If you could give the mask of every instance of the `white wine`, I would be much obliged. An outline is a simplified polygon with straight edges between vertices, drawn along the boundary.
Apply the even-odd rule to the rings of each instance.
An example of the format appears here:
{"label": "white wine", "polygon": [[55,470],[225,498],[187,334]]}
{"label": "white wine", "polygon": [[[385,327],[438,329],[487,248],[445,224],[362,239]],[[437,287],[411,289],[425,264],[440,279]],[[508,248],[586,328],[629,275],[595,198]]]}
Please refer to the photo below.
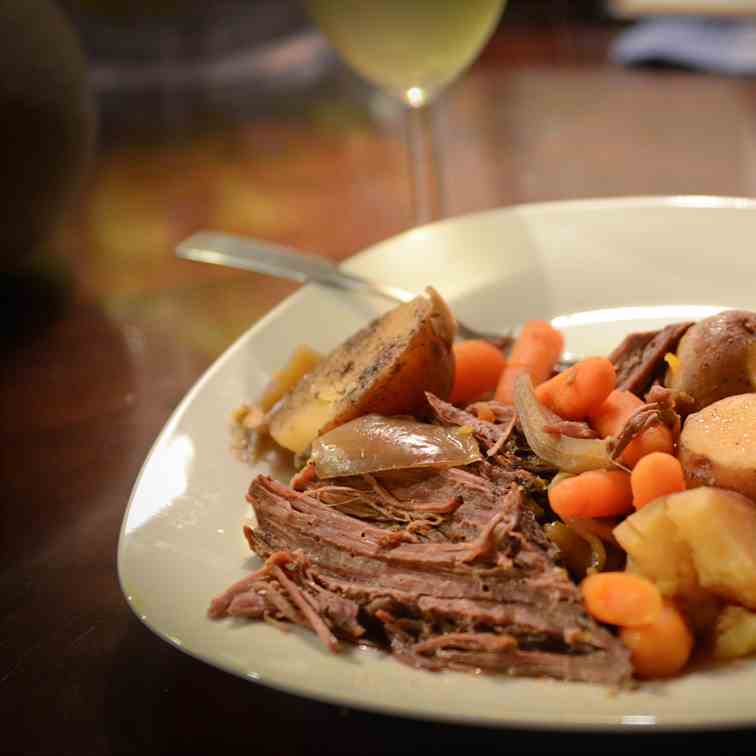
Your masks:
{"label": "white wine", "polygon": [[307,6],[318,24],[345,59],[359,74],[413,106],[422,106],[473,61],[495,27],[506,0],[307,0]]}

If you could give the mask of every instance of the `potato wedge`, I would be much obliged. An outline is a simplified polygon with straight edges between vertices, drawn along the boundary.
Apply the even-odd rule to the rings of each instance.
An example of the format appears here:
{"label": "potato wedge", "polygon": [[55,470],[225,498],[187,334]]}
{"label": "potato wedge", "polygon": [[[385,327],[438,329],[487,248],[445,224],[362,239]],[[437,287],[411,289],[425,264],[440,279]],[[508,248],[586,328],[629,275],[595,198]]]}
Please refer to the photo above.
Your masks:
{"label": "potato wedge", "polygon": [[330,354],[283,399],[270,415],[270,434],[280,445],[297,453],[305,451],[315,437],[355,417],[372,413],[384,415],[423,414],[428,410],[425,392],[429,391],[445,399],[450,393],[454,377],[454,359],[452,349],[456,325],[447,305],[437,292],[429,287],[424,294],[389,311],[356,333]]}
{"label": "potato wedge", "polygon": [[683,467],[688,487],[713,486],[733,490],[756,500],[756,394],[750,393],[721,399],[687,418],[679,440],[679,457]]}
{"label": "potato wedge", "polygon": [[[675,606],[682,611],[695,635],[704,637],[708,635],[716,620],[722,607],[722,600],[698,586],[696,576],[694,585],[684,589],[680,587],[679,592],[675,590],[678,584],[668,582],[657,582],[648,569],[648,565],[644,563],[645,571],[640,568],[631,555],[627,556],[625,571],[634,574],[641,575],[655,582],[664,596],[674,601]],[[667,569],[674,574],[674,569],[671,564]]]}
{"label": "potato wedge", "polygon": [[756,313],[738,310],[729,310],[702,320],[690,327],[680,340],[676,355],[678,359],[671,365],[665,376],[665,384],[669,387],[686,393],[694,399],[694,410],[699,410],[723,398],[756,390]]}
{"label": "potato wedge", "polygon": [[265,388],[258,403],[263,412],[267,412],[288,393],[294,389],[301,379],[313,370],[322,360],[322,356],[307,345],[299,345],[292,354],[284,367],[273,376]]}
{"label": "potato wedge", "polygon": [[733,603],[741,604],[749,608],[756,609],[756,504],[738,493],[715,488],[703,487],[668,496],[666,500],[666,511],[679,536],[690,548],[699,584],[706,590]]}
{"label": "potato wedge", "polygon": [[730,659],[745,656],[756,653],[756,612],[750,611],[742,607],[730,605],[724,608],[718,616],[714,630],[713,654],[715,658],[724,659]]}
{"label": "potato wedge", "polygon": [[627,553],[629,569],[655,582],[664,596],[673,599],[684,610],[696,632],[703,632],[713,623],[723,600],[756,607],[756,504],[737,493],[720,489],[703,487],[658,498],[624,520],[613,532],[618,542]]}
{"label": "potato wedge", "polygon": [[656,583],[661,593],[666,597],[693,596],[700,592],[696,570],[690,546],[681,538],[667,511],[667,500],[671,497],[665,496],[651,502],[621,522],[613,531],[616,540],[626,552],[633,571],[646,577]]}

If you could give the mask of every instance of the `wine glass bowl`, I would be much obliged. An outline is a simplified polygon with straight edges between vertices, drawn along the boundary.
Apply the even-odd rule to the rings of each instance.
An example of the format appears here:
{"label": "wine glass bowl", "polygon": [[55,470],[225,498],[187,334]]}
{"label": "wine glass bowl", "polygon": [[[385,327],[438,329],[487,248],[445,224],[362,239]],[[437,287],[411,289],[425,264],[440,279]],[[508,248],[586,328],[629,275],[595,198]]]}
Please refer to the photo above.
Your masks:
{"label": "wine glass bowl", "polygon": [[327,37],[354,70],[388,93],[401,99],[410,107],[420,107],[433,100],[437,94],[474,60],[489,37],[503,9],[504,0],[357,0],[308,0],[308,8]]}
{"label": "wine glass bowl", "polygon": [[428,107],[453,80],[474,61],[493,31],[505,6],[506,0],[307,0],[305,6],[338,52],[355,71],[387,93],[401,100],[407,107],[407,138],[411,159],[415,224],[421,224],[441,216],[442,195]]}

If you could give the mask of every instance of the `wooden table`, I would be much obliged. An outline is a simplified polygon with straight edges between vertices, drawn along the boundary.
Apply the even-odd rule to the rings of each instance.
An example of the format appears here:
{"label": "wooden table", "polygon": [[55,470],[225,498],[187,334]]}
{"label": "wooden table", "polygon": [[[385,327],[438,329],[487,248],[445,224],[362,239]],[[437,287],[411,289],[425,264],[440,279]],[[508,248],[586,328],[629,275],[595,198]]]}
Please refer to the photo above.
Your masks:
{"label": "wooden table", "polygon": [[[67,215],[53,243],[55,269],[65,275],[28,282],[18,299],[12,342],[4,349],[0,387],[0,476],[3,486],[0,532],[0,696],[3,725],[0,752],[89,754],[236,751],[289,754],[311,752],[372,753],[493,747],[515,753],[525,750],[638,751],[648,739],[479,730],[394,719],[309,701],[255,686],[189,658],[152,635],[130,612],[118,585],[115,560],[119,527],[133,482],[151,443],[183,395],[203,371],[234,339],[297,287],[264,277],[174,260],[173,244],[195,229],[212,226],[295,245],[337,260],[410,226],[408,183],[399,109],[337,68],[293,97],[268,97],[245,115],[220,109],[209,118],[165,117],[146,132],[108,130],[78,207]],[[503,26],[472,71],[450,90],[438,109],[449,215],[523,202],[626,195],[680,193],[756,195],[756,91],[750,81],[679,72],[622,70],[607,62],[607,48],[617,29],[558,22],[532,28]],[[729,751],[748,746],[748,732],[728,736]],[[721,736],[708,734],[699,740],[723,753]],[[680,735],[653,736],[666,747],[682,744]]]}

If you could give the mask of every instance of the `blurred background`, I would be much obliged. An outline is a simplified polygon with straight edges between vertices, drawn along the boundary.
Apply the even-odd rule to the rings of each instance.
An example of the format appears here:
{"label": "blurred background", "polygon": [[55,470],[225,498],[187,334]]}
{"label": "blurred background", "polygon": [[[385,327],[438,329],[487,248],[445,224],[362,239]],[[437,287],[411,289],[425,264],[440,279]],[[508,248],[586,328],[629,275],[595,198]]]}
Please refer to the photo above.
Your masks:
{"label": "blurred background", "polygon": [[[7,171],[3,206],[6,247],[2,260],[5,320],[16,319],[13,335],[32,327],[73,292],[116,308],[154,305],[149,292],[173,290],[177,299],[207,296],[213,323],[191,329],[211,356],[294,287],[278,280],[261,287],[256,277],[175,261],[174,244],[198,228],[223,229],[291,245],[338,260],[411,226],[409,179],[400,105],[352,73],[339,59],[296,0],[160,0],[137,2],[117,0],[31,0],[22,4],[1,0],[5,22],[2,70]],[[756,13],[756,2],[687,0],[510,0],[493,37],[473,66],[433,108],[445,187],[445,213],[450,216],[520,202],[651,193],[750,193],[754,166],[749,140],[740,154],[719,156],[718,167],[686,165],[684,153],[707,128],[710,141],[743,126],[734,116],[756,65],[751,15]],[[646,108],[664,109],[668,120],[645,121],[632,98],[643,89]],[[684,71],[689,78],[677,78],[674,108],[664,101],[668,78]],[[741,78],[730,90],[705,84],[713,75]],[[699,116],[700,104],[725,116],[707,121]],[[38,307],[28,308],[29,296],[44,295]],[[719,37],[696,37],[707,30],[719,31]],[[660,84],[656,102],[648,81]],[[640,165],[653,166],[653,182]],[[626,146],[638,141],[635,155]]]}
{"label": "blurred background", "polygon": [[[341,63],[296,0],[156,0],[147,3],[116,0],[29,0],[23,3],[0,1],[4,22],[0,68],[6,172],[2,208],[5,249],[0,266],[3,284],[2,311],[12,341],[45,320],[74,291],[117,307],[135,295],[238,275],[174,261],[171,250],[177,241],[199,227],[213,227],[302,246],[337,260],[410,226],[408,176],[399,105],[360,80]],[[512,0],[479,66],[500,66],[513,73],[521,65],[573,65],[604,59],[617,21],[603,2],[552,0]],[[480,191],[446,197],[446,214],[457,214],[515,200],[558,197],[560,193],[515,186],[514,152],[503,155],[495,175],[480,175]],[[481,152],[455,149],[478,138],[462,120],[449,125],[448,111],[466,107],[464,90],[458,89],[435,108],[447,175],[482,170]],[[255,305],[251,320],[266,310],[292,287],[276,281]],[[245,316],[209,346],[213,354],[250,321]],[[490,96],[497,101],[517,96],[514,78]],[[340,220],[327,228],[319,221],[334,213]],[[472,89],[491,86],[479,76]],[[370,227],[353,219],[370,215]],[[506,119],[495,127],[513,128]]]}

